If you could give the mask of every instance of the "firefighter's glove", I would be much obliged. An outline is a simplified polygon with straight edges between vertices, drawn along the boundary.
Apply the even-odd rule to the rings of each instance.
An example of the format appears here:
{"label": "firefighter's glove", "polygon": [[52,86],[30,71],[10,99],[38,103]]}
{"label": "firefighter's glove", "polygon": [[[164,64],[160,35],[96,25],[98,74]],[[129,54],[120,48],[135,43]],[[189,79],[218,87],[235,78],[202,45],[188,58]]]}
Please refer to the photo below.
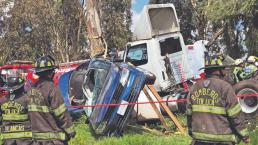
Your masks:
{"label": "firefighter's glove", "polygon": [[245,144],[249,144],[251,141],[252,140],[248,137],[246,137],[242,139]]}

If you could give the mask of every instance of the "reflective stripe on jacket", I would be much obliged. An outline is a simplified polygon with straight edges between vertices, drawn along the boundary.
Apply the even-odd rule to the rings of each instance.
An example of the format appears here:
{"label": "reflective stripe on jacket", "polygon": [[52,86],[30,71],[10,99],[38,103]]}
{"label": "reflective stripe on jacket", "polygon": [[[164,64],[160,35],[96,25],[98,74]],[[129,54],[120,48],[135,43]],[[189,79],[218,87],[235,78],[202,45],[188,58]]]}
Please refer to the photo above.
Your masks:
{"label": "reflective stripe on jacket", "polygon": [[64,141],[65,139],[66,141],[66,137],[65,133],[61,132],[48,132],[38,133],[34,132],[33,134],[33,138],[36,139],[40,139],[51,140],[55,139]]}
{"label": "reflective stripe on jacket", "polygon": [[187,116],[189,131],[189,133],[194,139],[199,140],[219,142],[237,142],[241,139],[248,136],[248,131],[245,126],[244,121],[244,117],[237,99],[233,89],[231,85],[215,76],[211,76],[213,77],[198,81],[197,83],[192,86],[188,95],[187,110]]}
{"label": "reflective stripe on jacket", "polygon": [[25,138],[42,139],[51,140],[56,139],[64,141],[66,138],[66,137],[65,133],[61,132],[50,132],[38,133],[29,131],[27,132],[20,132],[4,133],[0,134],[2,135],[3,139],[14,139]]}
{"label": "reflective stripe on jacket", "polygon": [[29,119],[28,114],[3,114],[2,116],[2,120],[5,121],[17,121],[28,120]]}
{"label": "reflective stripe on jacket", "polygon": [[6,133],[2,133],[2,135],[3,139],[12,139],[27,138],[32,138],[32,132],[30,131],[26,132],[18,132]]}

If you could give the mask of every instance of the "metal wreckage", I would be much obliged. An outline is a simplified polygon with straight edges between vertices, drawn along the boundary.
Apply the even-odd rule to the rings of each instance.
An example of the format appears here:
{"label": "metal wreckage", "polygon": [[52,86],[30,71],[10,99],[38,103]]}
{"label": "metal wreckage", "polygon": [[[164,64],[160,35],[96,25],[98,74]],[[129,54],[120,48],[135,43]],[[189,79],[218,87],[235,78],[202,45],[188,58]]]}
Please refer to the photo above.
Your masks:
{"label": "metal wreckage", "polygon": [[[173,4],[158,4],[156,5],[146,5],[141,15],[137,26],[134,31],[133,36],[133,42],[128,42],[123,58],[123,62],[116,62],[101,58],[94,58],[90,60],[86,60],[60,64],[53,81],[60,87],[66,105],[69,111],[73,114],[85,113],[93,130],[97,135],[104,136],[121,135],[129,122],[130,118],[140,121],[153,120],[161,119],[157,112],[165,114],[161,104],[155,102],[156,110],[154,109],[152,104],[144,103],[139,103],[149,101],[148,96],[142,92],[145,85],[153,85],[166,104],[172,112],[184,112],[186,103],[178,101],[168,101],[171,100],[182,100],[186,98],[188,87],[192,85],[195,81],[203,77],[203,72],[198,70],[204,66],[205,41],[198,41],[190,46],[185,46],[183,38],[180,32],[179,22]],[[234,85],[236,93],[239,97],[239,102],[247,117],[253,117],[257,115],[258,105],[258,96],[252,94],[258,94],[258,84],[256,79],[250,79],[242,81]],[[28,75],[34,69],[30,63],[18,62],[11,63],[0,68],[2,77],[14,70],[18,70]],[[149,97],[154,101],[158,101],[151,92]],[[230,57],[226,57],[226,63],[232,64]],[[229,67],[229,79],[232,73],[231,67]],[[251,97],[246,97],[245,93],[251,95]],[[6,92],[0,90],[3,96]]]}
{"label": "metal wreckage", "polygon": [[[95,106],[102,104],[114,104],[129,103],[136,102],[138,98],[140,92],[147,81],[156,78],[153,76],[149,76],[145,74],[139,69],[125,63],[116,63],[100,58],[95,58],[90,61],[83,64],[74,70],[69,72],[62,75],[59,81],[59,85],[62,91],[67,106],[81,106],[83,107],[79,109],[71,107],[69,109],[72,113],[85,112],[88,117],[90,123],[92,127],[96,134],[101,135],[110,135],[114,134],[118,135],[121,134],[129,118],[134,106],[133,105],[117,106]],[[86,106],[84,109],[83,106]]]}

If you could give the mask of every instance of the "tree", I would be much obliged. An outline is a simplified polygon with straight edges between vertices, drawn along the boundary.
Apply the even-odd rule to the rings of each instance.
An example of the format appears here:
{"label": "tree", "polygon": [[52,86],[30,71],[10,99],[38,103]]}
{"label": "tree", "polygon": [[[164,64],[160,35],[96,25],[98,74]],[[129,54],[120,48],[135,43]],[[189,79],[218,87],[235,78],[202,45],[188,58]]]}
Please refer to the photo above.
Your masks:
{"label": "tree", "polygon": [[[235,58],[242,57],[244,52],[243,47],[247,46],[249,55],[258,55],[257,44],[257,34],[255,19],[255,15],[258,14],[257,10],[258,6],[258,0],[237,0],[239,1],[231,0],[224,1],[220,0],[215,1],[211,0],[208,0],[207,5],[203,7],[207,17],[212,21],[217,22],[223,21],[228,24],[225,25],[226,31],[224,31],[224,37],[228,52]],[[246,39],[242,39],[243,35],[247,35]],[[242,22],[241,26],[239,23]],[[244,28],[238,28],[240,27],[238,26],[242,27]]]}
{"label": "tree", "polygon": [[228,1],[219,0],[213,1],[215,0],[208,0],[206,6],[204,6],[204,9],[208,18],[211,20],[215,21],[219,21],[226,18],[234,17],[241,14],[246,15],[252,15],[253,12],[258,1],[256,0],[226,0]]}
{"label": "tree", "polygon": [[103,35],[101,30],[99,13],[98,9],[99,1],[93,0],[87,0],[86,13],[87,19],[86,17],[87,32],[88,38],[90,45],[90,53],[91,57],[104,54],[105,57],[106,47],[107,47],[104,39],[103,40]]}
{"label": "tree", "polygon": [[86,9],[84,8],[84,4],[77,0],[63,0],[61,4],[62,15],[64,22],[64,28],[66,29],[61,29],[59,33],[63,33],[65,40],[65,47],[67,51],[68,49],[69,55],[67,61],[72,60],[84,59],[89,57],[89,55],[87,52],[87,40],[86,19],[85,15],[86,13]]}
{"label": "tree", "polygon": [[131,0],[106,0],[104,1],[100,1],[99,10],[100,8],[100,13],[101,25],[105,40],[106,40],[109,49],[110,48],[116,48],[120,50],[125,47],[126,43],[131,40],[131,35],[132,35],[130,30],[131,22],[131,10],[130,12],[131,6]]}
{"label": "tree", "polygon": [[66,62],[72,60],[83,58],[86,56],[85,45],[85,31],[83,23],[84,15],[82,15],[82,9],[78,1],[62,0],[64,1],[40,0],[12,0],[14,1],[6,0],[0,1],[0,13],[4,14],[7,6],[10,10],[4,15],[3,15],[4,25],[3,29],[4,33],[0,40],[1,49],[0,52],[5,55],[2,56],[0,61],[3,62],[9,61],[15,59],[19,59],[32,60],[36,57],[46,54],[50,54],[61,62]]}

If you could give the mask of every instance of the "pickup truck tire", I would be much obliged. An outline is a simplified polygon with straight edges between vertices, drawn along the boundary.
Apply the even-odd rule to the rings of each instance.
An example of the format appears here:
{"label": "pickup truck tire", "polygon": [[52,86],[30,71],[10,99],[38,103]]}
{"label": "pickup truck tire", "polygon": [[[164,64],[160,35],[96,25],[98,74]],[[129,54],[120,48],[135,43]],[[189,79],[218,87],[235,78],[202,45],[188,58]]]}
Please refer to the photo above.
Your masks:
{"label": "pickup truck tire", "polygon": [[256,116],[257,116],[258,112],[258,96],[253,95],[255,96],[239,97],[239,96],[247,94],[258,94],[258,81],[256,80],[251,79],[249,80],[245,80],[238,83],[233,86],[235,90],[237,97],[238,95],[238,100],[243,112],[245,113],[247,118],[252,118]]}

